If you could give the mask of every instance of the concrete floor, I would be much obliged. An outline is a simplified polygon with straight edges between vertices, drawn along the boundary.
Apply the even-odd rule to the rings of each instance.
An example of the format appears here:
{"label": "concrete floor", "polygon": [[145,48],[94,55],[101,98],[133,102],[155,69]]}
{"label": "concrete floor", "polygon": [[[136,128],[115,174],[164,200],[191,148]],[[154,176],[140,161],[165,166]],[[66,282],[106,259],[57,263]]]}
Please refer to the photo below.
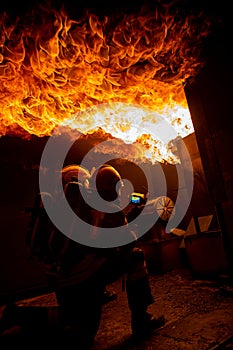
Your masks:
{"label": "concrete floor", "polygon": [[[153,294],[155,298],[155,303],[149,307],[149,311],[157,315],[164,314],[167,323],[141,344],[136,344],[131,341],[130,314],[127,305],[127,297],[125,292],[121,288],[121,280],[114,283],[109,288],[117,292],[117,299],[104,305],[100,326],[95,341],[93,350],[156,350],[200,350],[233,349],[233,297],[232,286],[221,280],[211,280],[195,279],[187,269],[181,269],[161,274],[150,274],[150,281]],[[51,293],[29,299],[19,301],[18,304],[24,306],[48,306],[56,305],[55,295]]]}

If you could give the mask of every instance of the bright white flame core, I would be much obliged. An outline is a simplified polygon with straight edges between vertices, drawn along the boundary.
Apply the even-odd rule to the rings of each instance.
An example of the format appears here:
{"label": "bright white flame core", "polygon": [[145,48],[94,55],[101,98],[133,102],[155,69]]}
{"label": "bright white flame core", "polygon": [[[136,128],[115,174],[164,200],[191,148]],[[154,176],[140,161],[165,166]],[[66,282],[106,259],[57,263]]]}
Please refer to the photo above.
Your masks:
{"label": "bright white flame core", "polygon": [[[95,106],[83,112],[76,114],[71,118],[64,121],[63,125],[79,131],[84,134],[92,133],[100,128],[105,132],[111,134],[114,138],[122,140],[126,144],[132,144],[139,143],[145,146],[144,157],[148,159],[155,159],[159,161],[165,160],[173,163],[177,163],[177,158],[171,152],[169,142],[179,137],[183,138],[194,131],[189,111],[188,109],[180,106],[176,106],[172,109],[168,107],[164,111],[163,115],[147,108],[135,105],[130,105],[122,103],[112,103]],[[155,157],[155,153],[160,155]]]}

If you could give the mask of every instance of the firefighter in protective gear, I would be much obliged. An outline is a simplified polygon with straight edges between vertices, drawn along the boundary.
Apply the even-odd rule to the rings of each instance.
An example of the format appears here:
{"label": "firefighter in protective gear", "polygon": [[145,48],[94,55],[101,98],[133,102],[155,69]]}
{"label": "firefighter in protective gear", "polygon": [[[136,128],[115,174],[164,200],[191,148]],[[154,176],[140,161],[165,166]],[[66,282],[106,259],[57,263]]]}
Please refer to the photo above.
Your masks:
{"label": "firefighter in protective gear", "polygon": [[[144,253],[142,249],[138,248],[136,243],[137,241],[136,235],[131,232],[128,233],[133,236],[132,243],[125,245],[127,246],[106,249],[105,256],[108,256],[106,261],[96,274],[95,279],[99,283],[103,283],[107,285],[111,283],[121,276],[126,276],[126,289],[129,307],[131,311],[131,324],[132,332],[135,338],[141,339],[156,328],[162,326],[165,322],[163,315],[156,318],[148,313],[146,308],[154,302],[149,283]],[[109,205],[113,205],[111,201],[116,201],[120,196],[123,183],[119,173],[112,165],[105,164],[95,170],[90,181],[90,187],[94,187],[94,182],[96,186],[96,190],[100,195]],[[118,213],[106,213],[102,218],[101,227],[109,227],[127,225],[127,220],[120,207]],[[95,215],[98,216],[98,211]]]}

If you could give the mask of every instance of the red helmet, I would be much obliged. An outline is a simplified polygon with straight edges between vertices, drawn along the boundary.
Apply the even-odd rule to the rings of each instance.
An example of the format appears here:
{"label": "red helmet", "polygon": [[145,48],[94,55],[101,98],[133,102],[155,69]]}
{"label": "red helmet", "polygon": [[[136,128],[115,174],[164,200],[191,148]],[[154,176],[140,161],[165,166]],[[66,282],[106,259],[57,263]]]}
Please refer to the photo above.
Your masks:
{"label": "red helmet", "polygon": [[72,165],[65,166],[62,170],[62,178],[63,188],[69,182],[74,181],[78,181],[82,183],[85,187],[88,187],[89,183],[90,175],[89,171],[83,167],[79,166],[81,165],[72,164]]}
{"label": "red helmet", "polygon": [[95,170],[90,181],[90,186],[93,188],[97,187],[96,188],[98,192],[105,200],[112,201],[116,199],[117,199],[118,195],[117,190],[117,184],[118,184],[122,185],[122,181],[121,177],[119,173],[113,166],[106,164],[104,164]]}

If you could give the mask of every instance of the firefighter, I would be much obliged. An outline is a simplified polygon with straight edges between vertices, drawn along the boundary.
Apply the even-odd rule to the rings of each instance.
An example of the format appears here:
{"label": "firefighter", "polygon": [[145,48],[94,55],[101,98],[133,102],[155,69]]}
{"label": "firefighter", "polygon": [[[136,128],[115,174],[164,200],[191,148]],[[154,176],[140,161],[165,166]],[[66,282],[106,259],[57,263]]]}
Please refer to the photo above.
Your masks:
{"label": "firefighter", "polygon": [[[60,255],[61,249],[59,248],[56,273],[53,276],[53,284],[59,306],[59,323],[61,327],[61,331],[65,336],[74,337],[79,348],[84,350],[91,348],[99,325],[101,315],[102,305],[116,298],[118,294],[106,288],[106,284],[100,283],[93,283],[92,278],[107,259],[94,248],[81,244],[74,239],[75,232],[73,232],[73,223],[70,223],[68,230],[69,239],[63,235],[63,253]],[[65,196],[74,213],[74,221],[77,217],[91,225],[93,221],[92,214],[92,209],[85,201],[80,192],[80,186],[88,191],[90,176],[88,170],[78,165],[70,165],[62,168],[62,182]],[[56,246],[59,232],[54,234]],[[86,231],[81,234],[88,234]]]}
{"label": "firefighter", "polygon": [[[138,248],[136,244],[137,239],[133,232],[127,232],[126,228],[123,233],[132,236],[131,243],[115,248],[105,248],[105,253],[106,261],[97,272],[94,277],[94,282],[106,285],[125,275],[126,279],[126,289],[128,301],[128,305],[131,312],[131,326],[133,335],[135,339],[142,339],[156,328],[162,326],[165,322],[164,316],[155,317],[147,312],[147,309],[154,301],[149,283],[144,253],[142,249]],[[97,168],[90,179],[90,188],[95,187],[97,192],[106,201],[106,207],[116,206],[119,210],[118,212],[110,213],[107,210],[104,216],[102,214],[102,222],[98,223],[102,227],[120,227],[124,224],[127,229],[127,218],[119,206],[123,183],[119,172],[110,165],[106,164]],[[101,216],[101,212],[95,210],[95,217]]]}

